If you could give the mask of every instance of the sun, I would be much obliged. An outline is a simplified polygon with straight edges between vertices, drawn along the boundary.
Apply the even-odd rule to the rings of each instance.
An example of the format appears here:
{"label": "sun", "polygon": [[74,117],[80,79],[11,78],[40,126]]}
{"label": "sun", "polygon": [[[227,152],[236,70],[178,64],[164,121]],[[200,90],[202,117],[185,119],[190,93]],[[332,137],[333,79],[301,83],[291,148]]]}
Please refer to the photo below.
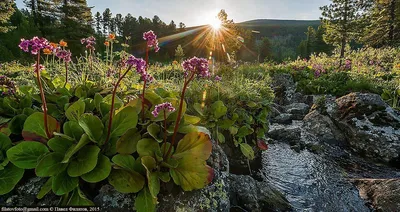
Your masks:
{"label": "sun", "polygon": [[219,30],[221,28],[221,24],[222,24],[220,20],[216,17],[215,17],[212,19],[211,20],[209,24],[214,30]]}

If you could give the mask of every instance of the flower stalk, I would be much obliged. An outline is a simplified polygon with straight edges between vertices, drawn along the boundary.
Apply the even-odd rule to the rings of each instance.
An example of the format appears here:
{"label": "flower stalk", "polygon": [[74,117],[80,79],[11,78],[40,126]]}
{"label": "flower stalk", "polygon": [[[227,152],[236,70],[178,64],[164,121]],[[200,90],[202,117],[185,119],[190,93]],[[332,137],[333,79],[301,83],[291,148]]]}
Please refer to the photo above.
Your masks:
{"label": "flower stalk", "polygon": [[36,70],[36,75],[39,87],[41,99],[42,101],[42,107],[44,115],[44,120],[45,130],[46,134],[49,139],[51,138],[51,135],[48,128],[48,124],[47,109],[47,105],[46,101],[42,84],[40,73],[40,52],[37,53]]}

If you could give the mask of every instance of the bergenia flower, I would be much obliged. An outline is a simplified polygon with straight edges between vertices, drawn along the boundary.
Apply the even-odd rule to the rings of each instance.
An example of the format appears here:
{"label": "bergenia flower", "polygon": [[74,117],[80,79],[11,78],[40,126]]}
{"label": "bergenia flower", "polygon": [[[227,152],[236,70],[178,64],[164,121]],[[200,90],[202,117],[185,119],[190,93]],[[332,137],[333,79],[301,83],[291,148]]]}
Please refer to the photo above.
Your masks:
{"label": "bergenia flower", "polygon": [[216,77],[215,75],[215,81],[219,82],[220,81],[222,80],[222,77],[221,77],[217,75]]}
{"label": "bergenia flower", "polygon": [[151,112],[154,117],[157,117],[162,110],[168,111],[171,112],[175,111],[175,109],[172,104],[173,103],[167,102],[160,104],[155,106],[155,109]]}
{"label": "bergenia flower", "polygon": [[88,49],[95,50],[96,39],[92,36],[87,38],[82,38],[81,40],[81,44],[86,44],[86,48]]}
{"label": "bergenia flower", "polygon": [[129,55],[127,62],[126,60],[126,64],[130,65],[136,68],[137,73],[141,74],[141,75],[145,74],[146,66],[146,61],[140,58],[137,58],[131,55],[130,57]]}
{"label": "bergenia flower", "polygon": [[160,48],[159,49],[157,37],[153,31],[151,30],[149,31],[144,33],[143,35],[143,39],[147,41],[147,46],[151,48],[154,48],[155,52],[158,52]]}
{"label": "bergenia flower", "polygon": [[70,51],[59,49],[57,49],[56,54],[56,56],[60,59],[64,60],[65,63],[69,63],[71,61],[71,57],[72,55]]}
{"label": "bergenia flower", "polygon": [[185,71],[185,76],[188,76],[188,73],[191,72],[195,72],[198,76],[206,78],[211,76],[209,70],[209,64],[207,60],[208,59],[202,58],[193,57],[193,58],[186,60],[182,63],[182,66]]}
{"label": "bergenia flower", "polygon": [[[41,64],[39,64],[39,71],[41,71],[45,69],[45,68],[46,67]],[[31,66],[34,67],[34,71],[36,74],[37,70],[37,63],[36,63],[33,65]]]}
{"label": "bergenia flower", "polygon": [[21,41],[19,45],[20,49],[24,51],[25,52],[29,52],[29,46],[31,49],[30,48],[32,56],[33,55],[37,55],[42,49],[46,49],[53,50],[53,46],[51,46],[48,40],[44,38],[41,38],[35,37],[30,40],[21,39]]}

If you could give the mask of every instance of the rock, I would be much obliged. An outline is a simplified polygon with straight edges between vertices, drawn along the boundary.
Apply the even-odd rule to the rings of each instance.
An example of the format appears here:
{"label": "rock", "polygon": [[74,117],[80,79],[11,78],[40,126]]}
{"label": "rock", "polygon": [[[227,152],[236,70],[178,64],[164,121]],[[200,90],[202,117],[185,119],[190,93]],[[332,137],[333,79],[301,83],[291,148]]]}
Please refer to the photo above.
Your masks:
{"label": "rock", "polygon": [[45,196],[41,201],[37,200],[36,197],[40,190],[42,186],[46,183],[47,179],[45,178],[35,177],[29,179],[24,183],[17,185],[12,194],[6,200],[5,205],[8,206],[25,206],[40,205],[44,205],[43,202],[48,203],[50,203],[47,205],[57,205],[58,201],[58,198],[51,192]]}
{"label": "rock", "polygon": [[294,115],[293,114],[285,113],[281,113],[270,120],[271,123],[286,124],[290,124],[294,118]]}
{"label": "rock", "polygon": [[133,195],[131,194],[124,194],[120,193],[114,189],[114,187],[108,184],[105,185],[100,188],[99,193],[96,197],[95,197],[93,201],[95,205],[100,207],[104,210],[117,210],[115,209],[121,210],[132,209],[133,207]]}
{"label": "rock", "polygon": [[289,143],[293,141],[299,141],[301,137],[301,123],[295,122],[290,125],[274,124],[270,125],[270,130],[269,128],[268,136],[275,140],[289,142]]}
{"label": "rock", "polygon": [[295,93],[296,89],[296,85],[291,75],[289,74],[276,74],[272,76],[272,90],[273,88],[275,94],[275,98],[274,102],[280,105],[286,105],[292,103],[293,96]]}
{"label": "rock", "polygon": [[355,184],[359,190],[361,197],[369,202],[374,210],[379,211],[398,211],[400,207],[400,179],[382,179],[384,180],[376,179],[363,179],[359,180],[354,180]]}
{"label": "rock", "polygon": [[310,108],[310,106],[304,103],[292,103],[292,104],[285,106],[285,109],[286,113],[291,114],[293,114],[293,119],[298,120],[302,120],[307,113],[309,112]]}
{"label": "rock", "polygon": [[345,142],[345,138],[341,131],[340,131],[329,117],[321,114],[316,109],[308,114],[304,117],[304,127],[308,132],[313,134],[318,137],[321,141],[329,143]]}
{"label": "rock", "polygon": [[287,199],[278,191],[266,182],[258,182],[250,176],[238,175],[230,174],[228,178],[229,179],[230,193],[230,198],[232,209],[237,208],[247,211],[286,211],[292,209]]}
{"label": "rock", "polygon": [[400,114],[391,108],[381,99],[379,95],[373,94],[352,93],[336,100],[337,108],[331,112],[332,117],[339,127],[345,134],[348,142],[350,146],[354,151],[366,156],[372,158],[386,162],[392,162],[400,160]]}

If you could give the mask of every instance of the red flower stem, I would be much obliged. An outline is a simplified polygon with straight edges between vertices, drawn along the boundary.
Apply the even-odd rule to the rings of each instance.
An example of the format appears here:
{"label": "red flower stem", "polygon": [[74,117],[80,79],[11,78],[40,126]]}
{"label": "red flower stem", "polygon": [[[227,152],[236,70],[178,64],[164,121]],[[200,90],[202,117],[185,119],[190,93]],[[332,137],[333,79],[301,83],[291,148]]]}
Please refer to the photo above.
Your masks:
{"label": "red flower stem", "polygon": [[48,138],[49,140],[51,137],[51,135],[48,128],[47,109],[47,105],[46,101],[42,84],[40,74],[40,67],[39,62],[40,64],[40,53],[39,51],[37,55],[36,68],[37,79],[39,86],[42,103],[42,107],[44,115],[44,119],[45,131]]}
{"label": "red flower stem", "polygon": [[105,141],[105,145],[107,144],[110,138],[112,123],[112,122],[114,111],[115,96],[119,85],[122,80],[127,74],[130,70],[131,70],[132,66],[131,64],[128,69],[126,71],[118,80],[114,87],[112,96],[112,100],[110,112],[109,119],[108,127],[108,131],[107,136]]}
{"label": "red flower stem", "polygon": [[164,142],[163,140],[164,146],[163,151],[165,154],[166,149],[167,133],[167,125],[166,116],[166,112],[164,108],[163,112],[164,118]]}
{"label": "red flower stem", "polygon": [[[181,118],[183,106],[184,98],[185,94],[188,84],[192,81],[194,77],[196,72],[194,71],[193,70],[192,74],[187,81],[185,79],[185,81],[182,92],[180,102],[178,113],[178,115],[175,123],[174,132],[172,138],[171,144],[166,155],[164,155],[164,157],[169,155],[171,151],[173,146],[174,146],[177,133]],[[166,160],[170,159],[167,156]],[[172,155],[171,156],[172,158]]]}
{"label": "red flower stem", "polygon": [[65,79],[64,89],[66,87],[68,80],[68,64],[69,63],[65,62],[65,67],[66,71],[65,73],[66,81]]}
{"label": "red flower stem", "polygon": [[[145,110],[144,112],[145,107],[144,109],[145,103],[145,95],[146,85],[147,83],[146,78],[143,78],[144,84],[143,84],[142,101],[142,121],[144,124],[145,112],[144,114]],[[146,74],[148,69],[149,63],[148,64],[149,57],[148,50],[148,46],[146,46],[146,59],[145,57],[146,64],[146,69],[145,67]]]}

